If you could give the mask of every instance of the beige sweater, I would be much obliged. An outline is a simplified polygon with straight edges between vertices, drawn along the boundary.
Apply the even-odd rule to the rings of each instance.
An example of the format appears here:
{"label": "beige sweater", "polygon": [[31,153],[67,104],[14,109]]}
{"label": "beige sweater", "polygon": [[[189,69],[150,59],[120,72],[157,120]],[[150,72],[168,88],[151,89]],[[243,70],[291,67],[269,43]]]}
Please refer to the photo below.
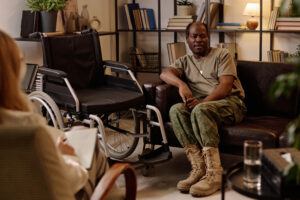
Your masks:
{"label": "beige sweater", "polygon": [[[1,124],[6,125],[12,125],[16,126],[21,125],[40,125],[46,128],[56,144],[56,142],[59,136],[64,136],[63,132],[50,126],[46,125],[45,119],[38,115],[30,112],[26,112],[10,110],[2,108],[0,108]],[[84,187],[88,181],[89,175],[86,169],[80,165],[78,157],[75,156],[63,155],[61,153],[57,153],[62,156],[60,157],[63,168],[62,169],[71,186],[72,191],[74,194]]]}

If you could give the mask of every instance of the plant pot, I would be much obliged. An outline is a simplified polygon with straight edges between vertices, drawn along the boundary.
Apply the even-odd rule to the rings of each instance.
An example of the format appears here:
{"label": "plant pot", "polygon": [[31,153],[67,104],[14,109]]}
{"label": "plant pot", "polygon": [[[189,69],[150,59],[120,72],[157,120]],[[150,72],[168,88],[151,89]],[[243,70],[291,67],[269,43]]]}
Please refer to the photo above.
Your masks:
{"label": "plant pot", "polygon": [[57,15],[57,11],[48,11],[50,12],[45,11],[41,11],[40,14],[41,18],[41,22],[42,32],[55,32],[56,30]]}
{"label": "plant pot", "polygon": [[180,16],[185,16],[192,15],[193,10],[191,5],[178,5],[177,8],[179,17]]}

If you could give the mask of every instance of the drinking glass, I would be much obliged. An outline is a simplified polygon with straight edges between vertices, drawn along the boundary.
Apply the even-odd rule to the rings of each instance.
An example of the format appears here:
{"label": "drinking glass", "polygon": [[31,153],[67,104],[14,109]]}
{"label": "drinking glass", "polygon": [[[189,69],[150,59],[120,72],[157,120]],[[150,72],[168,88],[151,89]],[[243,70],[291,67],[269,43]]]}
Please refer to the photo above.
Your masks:
{"label": "drinking glass", "polygon": [[245,186],[250,189],[260,189],[261,187],[261,166],[262,146],[263,146],[261,141],[251,140],[246,140],[244,143],[244,178],[243,176]]}

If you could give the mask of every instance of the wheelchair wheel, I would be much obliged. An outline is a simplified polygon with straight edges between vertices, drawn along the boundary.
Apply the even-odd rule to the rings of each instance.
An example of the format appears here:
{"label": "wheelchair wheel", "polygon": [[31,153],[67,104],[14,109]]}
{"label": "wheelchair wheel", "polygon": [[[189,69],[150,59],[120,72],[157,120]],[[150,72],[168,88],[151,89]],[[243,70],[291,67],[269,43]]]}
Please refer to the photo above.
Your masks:
{"label": "wheelchair wheel", "polygon": [[56,104],[50,96],[43,92],[39,91],[34,91],[28,95],[29,99],[34,103],[36,111],[44,117],[47,121],[48,125],[54,126],[56,128],[60,128],[58,129],[64,130],[64,125],[62,116],[60,111]]}
{"label": "wheelchair wheel", "polygon": [[[112,158],[119,159],[123,159],[129,156],[133,153],[137,146],[139,139],[138,137],[135,137],[128,135],[123,134],[109,128],[105,128],[107,144],[108,149]],[[132,129],[132,127],[135,127],[135,129],[139,129],[139,124],[134,125],[134,120],[124,119],[119,119],[119,118],[116,114],[112,114],[109,116],[109,120],[113,122],[111,125],[118,128],[126,130]],[[132,132],[135,130],[129,130]]]}

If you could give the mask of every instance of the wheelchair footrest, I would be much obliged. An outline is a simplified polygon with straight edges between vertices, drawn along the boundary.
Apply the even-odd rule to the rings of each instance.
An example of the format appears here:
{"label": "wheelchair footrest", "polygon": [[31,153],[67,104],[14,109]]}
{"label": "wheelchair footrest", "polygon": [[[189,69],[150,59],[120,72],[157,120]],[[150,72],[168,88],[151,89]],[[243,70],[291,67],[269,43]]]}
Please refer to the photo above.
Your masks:
{"label": "wheelchair footrest", "polygon": [[172,154],[170,150],[169,151],[169,147],[167,144],[163,144],[162,146],[157,149],[153,150],[149,149],[145,149],[141,155],[139,155],[139,161],[145,164],[153,164],[161,162],[168,160],[172,158]]}

